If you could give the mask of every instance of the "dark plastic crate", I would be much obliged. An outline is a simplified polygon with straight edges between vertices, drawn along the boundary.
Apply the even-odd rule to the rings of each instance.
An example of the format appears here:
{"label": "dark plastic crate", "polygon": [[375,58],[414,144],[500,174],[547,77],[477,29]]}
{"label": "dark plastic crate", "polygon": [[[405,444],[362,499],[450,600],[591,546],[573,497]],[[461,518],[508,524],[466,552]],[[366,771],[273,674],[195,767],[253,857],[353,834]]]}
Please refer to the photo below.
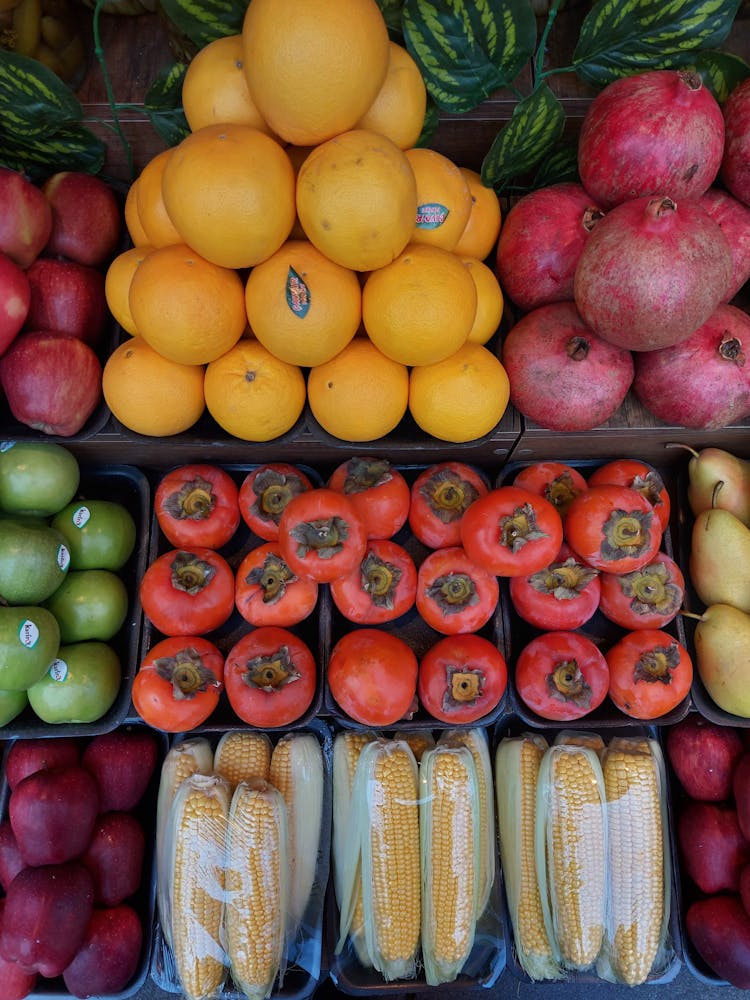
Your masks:
{"label": "dark plastic crate", "polygon": [[[157,743],[158,750],[156,766],[144,795],[132,813],[143,826],[145,837],[145,846],[141,884],[137,894],[124,901],[135,909],[142,921],[143,937],[137,969],[128,985],[118,993],[108,994],[108,1000],[124,1000],[140,992],[147,979],[151,960],[156,891],[156,875],[154,850],[157,801],[161,766],[168,747],[166,735],[158,733],[141,723],[129,723],[122,725],[122,729],[145,729],[152,733]],[[68,1000],[72,995],[67,990],[61,976],[53,979],[48,979],[40,976],[29,997],[43,1000]],[[4,742],[2,783],[0,787],[0,799],[3,819],[7,819],[8,805],[10,793],[5,776],[5,761],[10,748],[15,741],[15,737]],[[78,737],[82,750],[90,741],[90,737]]]}
{"label": "dark plastic crate", "polygon": [[122,677],[119,692],[112,706],[101,718],[90,723],[68,723],[50,724],[40,720],[29,706],[6,726],[0,727],[0,738],[29,737],[89,736],[114,729],[128,718],[130,710],[132,681],[138,668],[142,615],[138,587],[147,563],[149,535],[150,488],[145,474],[134,466],[113,464],[91,465],[81,463],[80,485],[74,500],[106,499],[122,504],[133,517],[136,527],[136,540],[133,552],[125,565],[118,573],[126,585],[129,596],[129,608],[127,617],[121,629],[108,643],[117,652],[121,663]]}
{"label": "dark plastic crate", "polygon": [[[508,650],[510,710],[528,725],[539,728],[559,728],[560,722],[546,719],[525,705],[518,692],[515,683],[515,660],[522,649],[542,631],[529,624],[516,613],[510,600],[508,578],[501,578],[502,607],[505,615],[503,624]],[[630,724],[641,725],[640,721],[629,717],[619,710],[607,695],[599,707],[581,718],[571,721],[570,725],[580,729],[591,729],[617,727]],[[592,640],[604,653],[628,632],[609,620],[598,609],[590,619],[574,631]],[[679,515],[677,489],[674,468],[656,468],[669,492],[671,504],[670,522],[662,537],[661,550],[679,563],[672,537],[676,533]],[[649,720],[649,724],[660,725],[674,723],[686,715],[692,705],[689,693],[674,709],[655,719]],[[556,460],[575,469],[586,478],[599,467],[616,459],[588,460],[570,460],[562,457]],[[521,470],[536,463],[532,462],[511,462],[502,470],[497,482],[498,486],[510,485]],[[686,646],[685,624],[682,615],[678,614],[663,630],[674,637],[681,645]]]}

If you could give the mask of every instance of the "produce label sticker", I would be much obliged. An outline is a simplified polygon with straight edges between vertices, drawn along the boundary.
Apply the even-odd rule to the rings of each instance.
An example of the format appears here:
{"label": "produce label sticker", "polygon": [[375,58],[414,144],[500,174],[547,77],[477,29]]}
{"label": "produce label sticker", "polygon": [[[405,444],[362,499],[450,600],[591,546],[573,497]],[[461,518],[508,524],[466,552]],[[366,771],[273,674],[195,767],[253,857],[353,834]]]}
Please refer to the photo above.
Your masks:
{"label": "produce label sticker", "polygon": [[0,442],[0,453],[3,453],[9,450],[15,446],[16,442],[12,440],[5,440]]}
{"label": "produce label sticker", "polygon": [[438,203],[425,203],[417,206],[416,225],[417,229],[433,230],[437,229],[445,223],[449,213],[449,209],[445,206]]}
{"label": "produce label sticker", "polygon": [[83,529],[90,519],[91,515],[90,509],[86,505],[79,507],[72,513],[72,522],[75,527],[79,529]]}
{"label": "produce label sticker", "polygon": [[307,314],[309,310],[311,302],[310,289],[301,276],[290,266],[288,272],[286,284],[286,301],[288,306],[293,314],[300,318],[304,318]]}
{"label": "produce label sticker", "polygon": [[69,551],[65,545],[61,544],[60,545],[57,552],[57,562],[61,571],[65,572],[68,568],[70,561],[70,555]]}
{"label": "produce label sticker", "polygon": [[33,649],[39,640],[39,631],[37,626],[31,619],[26,619],[21,624],[19,630],[19,638],[21,645],[27,649]]}
{"label": "produce label sticker", "polygon": [[51,679],[57,682],[64,682],[66,679],[68,671],[68,665],[63,659],[57,658],[51,664],[48,672]]}

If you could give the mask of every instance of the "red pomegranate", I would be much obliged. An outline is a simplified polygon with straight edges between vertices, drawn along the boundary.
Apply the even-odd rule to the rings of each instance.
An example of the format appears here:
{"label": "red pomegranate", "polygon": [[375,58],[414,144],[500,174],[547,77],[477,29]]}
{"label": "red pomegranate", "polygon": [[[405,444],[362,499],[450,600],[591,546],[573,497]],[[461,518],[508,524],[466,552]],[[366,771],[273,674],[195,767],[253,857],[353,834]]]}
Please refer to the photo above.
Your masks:
{"label": "red pomegranate", "polygon": [[721,167],[721,179],[735,198],[750,206],[750,77],[738,85],[731,93],[725,103],[723,110],[725,125],[725,145]]}
{"label": "red pomegranate", "polygon": [[509,377],[511,401],[523,415],[546,429],[558,431],[589,430],[604,423],[622,403],[632,382],[634,367],[632,354],[604,341],[585,325],[572,302],[560,302],[542,306],[525,315],[510,331],[502,345],[502,361]]}
{"label": "red pomegranate", "polygon": [[698,199],[698,203],[720,227],[727,238],[732,256],[733,266],[732,277],[729,286],[721,301],[730,301],[750,278],[750,208],[722,189],[711,187]]}
{"label": "red pomegranate", "polygon": [[635,356],[636,370],[633,391],[645,408],[664,423],[688,428],[714,430],[741,420],[750,414],[750,357],[746,358],[746,351],[750,351],[750,319],[741,309],[723,303],[704,324],[688,338],[671,348]]}
{"label": "red pomegranate", "polygon": [[732,276],[732,257],[728,242],[721,229],[696,202],[686,200],[678,203],[667,197],[644,197],[622,203],[605,215],[594,228],[582,251],[574,279],[574,297],[582,318],[601,337],[622,348],[639,351],[655,350],[670,346],[685,338],[705,322],[722,300]]}
{"label": "red pomegranate", "polygon": [[530,311],[542,304],[573,299],[573,279],[577,262],[586,239],[602,213],[579,183],[559,183],[531,192],[520,199],[507,214],[499,237],[497,249],[497,273],[504,291],[521,310]]}
{"label": "red pomegranate", "polygon": [[603,89],[592,102],[582,123],[578,151],[579,174],[586,190],[605,209],[630,199],[648,195],[668,195],[676,200],[698,197],[714,182],[721,164],[724,142],[724,121],[719,104],[703,83],[698,73],[691,70],[655,70],[618,79]]}

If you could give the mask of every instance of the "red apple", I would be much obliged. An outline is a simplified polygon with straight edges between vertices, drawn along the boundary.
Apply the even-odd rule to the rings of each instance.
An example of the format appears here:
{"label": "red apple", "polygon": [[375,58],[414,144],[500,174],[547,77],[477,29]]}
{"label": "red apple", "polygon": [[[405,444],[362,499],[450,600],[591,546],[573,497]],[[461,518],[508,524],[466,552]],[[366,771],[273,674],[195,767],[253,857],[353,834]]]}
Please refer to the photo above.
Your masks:
{"label": "red apple", "polygon": [[739,826],[746,838],[750,838],[750,752],[746,751],[739,759],[733,773],[733,791]]}
{"label": "red apple", "polygon": [[724,891],[739,892],[740,871],[750,859],[750,845],[741,834],[735,809],[711,803],[689,801],[681,809],[677,823],[677,842],[685,872],[702,893],[710,894]]}
{"label": "red apple", "polygon": [[73,960],[63,973],[63,980],[69,992],[75,997],[110,996],[120,993],[132,979],[138,968],[142,945],[143,930],[140,918],[133,908],[124,903],[115,907],[93,911],[83,943]]}
{"label": "red apple", "polygon": [[47,330],[74,335],[95,348],[100,342],[106,326],[108,315],[105,291],[105,275],[95,268],[69,261],[51,258],[40,257],[29,267],[27,274],[31,291],[30,304],[25,326],[26,330]]}
{"label": "red apple", "polygon": [[716,975],[738,989],[750,989],[750,918],[736,895],[722,894],[698,900],[688,907],[685,923],[688,939],[704,961]]}
{"label": "red apple", "polygon": [[29,311],[31,291],[26,273],[6,254],[0,252],[0,354],[4,353],[23,327]]}
{"label": "red apple", "polygon": [[113,731],[95,736],[91,740],[83,753],[82,764],[96,778],[100,793],[101,811],[130,811],[138,805],[147,789],[158,762],[159,746],[155,734],[145,726],[121,726]]}
{"label": "red apple", "polygon": [[47,254],[59,255],[84,265],[101,267],[113,257],[121,236],[122,214],[115,194],[105,181],[95,175],[73,171],[61,171],[51,176],[41,187],[52,208],[52,231],[45,249]]}
{"label": "red apple", "polygon": [[6,892],[13,879],[25,866],[10,821],[7,819],[0,823],[0,884]]}
{"label": "red apple", "polygon": [[94,877],[95,891],[95,902],[110,906],[117,905],[135,894],[141,883],[145,845],[145,835],[141,823],[131,812],[111,811],[102,814],[97,818],[90,841],[81,859]]}
{"label": "red apple", "polygon": [[719,802],[731,798],[733,769],[743,752],[743,741],[736,729],[711,722],[695,713],[668,728],[665,746],[670,763],[683,789],[691,799]]}
{"label": "red apple", "polygon": [[41,190],[22,173],[0,166],[0,250],[6,254],[23,269],[28,268],[43,250],[49,238],[52,228],[52,211],[48,200]]}
{"label": "red apple", "polygon": [[32,738],[14,739],[7,754],[5,764],[5,777],[11,792],[22,779],[39,770],[59,766],[76,764],[80,762],[81,754],[80,745],[74,737],[46,737]]}
{"label": "red apple", "polygon": [[77,337],[46,331],[21,333],[0,360],[0,382],[13,417],[21,423],[47,434],[69,437],[78,433],[101,401],[102,364],[92,348]]}

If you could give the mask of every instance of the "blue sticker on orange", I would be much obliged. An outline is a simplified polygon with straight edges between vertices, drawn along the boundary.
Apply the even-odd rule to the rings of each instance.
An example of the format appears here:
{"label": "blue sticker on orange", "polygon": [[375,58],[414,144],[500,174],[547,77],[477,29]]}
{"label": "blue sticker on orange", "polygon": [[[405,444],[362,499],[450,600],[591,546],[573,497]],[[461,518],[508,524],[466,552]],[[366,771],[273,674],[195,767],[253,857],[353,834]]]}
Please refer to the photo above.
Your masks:
{"label": "blue sticker on orange", "polygon": [[445,206],[438,203],[426,203],[417,206],[416,227],[420,229],[435,230],[444,224],[449,214],[449,209]]}
{"label": "blue sticker on orange", "polygon": [[288,272],[286,286],[286,297],[287,305],[294,314],[300,318],[304,318],[307,314],[311,305],[310,289],[299,274],[290,266]]}

